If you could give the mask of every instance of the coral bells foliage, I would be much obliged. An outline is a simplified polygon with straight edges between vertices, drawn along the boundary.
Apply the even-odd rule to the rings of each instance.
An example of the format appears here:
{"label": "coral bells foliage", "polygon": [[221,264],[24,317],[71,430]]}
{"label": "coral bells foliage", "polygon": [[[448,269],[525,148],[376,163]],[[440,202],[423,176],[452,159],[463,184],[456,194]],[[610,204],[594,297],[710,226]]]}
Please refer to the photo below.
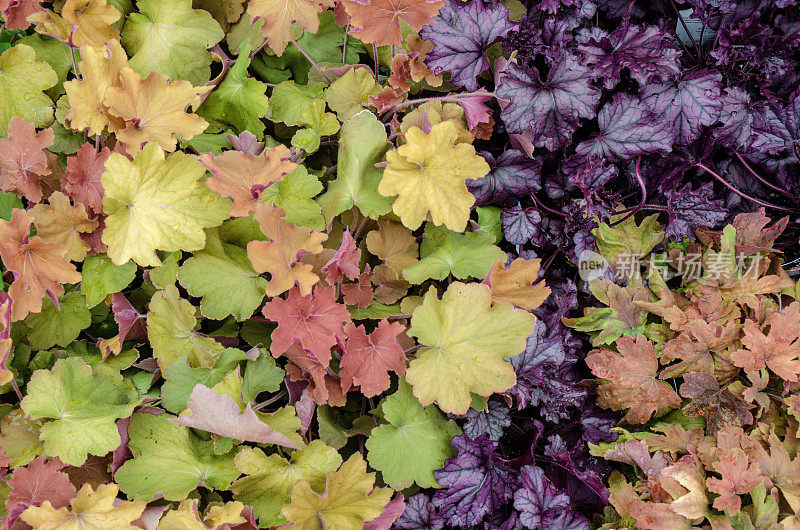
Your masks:
{"label": "coral bells foliage", "polygon": [[[786,225],[785,219],[771,225],[762,211],[739,215],[720,232],[703,229],[697,232],[698,241],[653,238],[631,219],[598,235],[598,249],[605,250],[607,242],[626,243],[634,249],[650,237],[647,247],[651,247],[634,266],[621,267],[616,259],[616,276],[627,288],[611,287],[618,295],[597,298],[606,307],[586,309],[583,317],[566,320],[569,325],[589,331],[596,348],[588,353],[585,361],[595,378],[598,406],[625,412],[616,442],[591,445],[592,454],[605,458],[619,468],[610,476],[610,504],[602,528],[722,528],[751,527],[796,528],[800,461],[797,457],[798,414],[797,399],[800,358],[800,291],[783,269],[772,244]],[[608,280],[590,279],[599,295],[599,284]]]}
{"label": "coral bells foliage", "polygon": [[790,276],[797,272],[800,177],[799,7],[792,1],[624,2],[613,0],[65,0],[0,0],[0,497],[3,528],[227,528],[385,529],[799,528],[800,504],[797,457],[800,369],[800,292]]}

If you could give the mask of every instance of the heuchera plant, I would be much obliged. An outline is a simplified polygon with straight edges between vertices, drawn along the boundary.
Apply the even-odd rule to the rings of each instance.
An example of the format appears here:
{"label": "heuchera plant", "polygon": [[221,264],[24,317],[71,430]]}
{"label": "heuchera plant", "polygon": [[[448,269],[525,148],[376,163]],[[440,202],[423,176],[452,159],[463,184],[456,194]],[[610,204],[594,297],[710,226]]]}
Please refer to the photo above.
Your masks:
{"label": "heuchera plant", "polygon": [[797,271],[800,176],[800,9],[795,1],[443,0],[0,0],[0,501],[3,528],[202,528],[417,529],[797,528],[797,380],[800,375]]}

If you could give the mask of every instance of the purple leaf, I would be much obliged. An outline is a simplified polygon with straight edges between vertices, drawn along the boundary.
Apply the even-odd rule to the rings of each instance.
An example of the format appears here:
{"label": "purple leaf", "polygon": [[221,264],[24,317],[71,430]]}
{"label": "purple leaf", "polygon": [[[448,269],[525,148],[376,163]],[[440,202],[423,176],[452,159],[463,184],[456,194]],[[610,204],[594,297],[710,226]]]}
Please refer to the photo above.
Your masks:
{"label": "purple leaf", "polygon": [[731,87],[725,89],[720,99],[722,105],[719,119],[720,125],[714,129],[714,139],[721,144],[739,149],[745,149],[752,132],[753,111],[749,94],[739,87]]}
{"label": "purple leaf", "polygon": [[501,221],[503,233],[508,242],[515,245],[521,245],[530,241],[538,231],[538,226],[542,220],[538,211],[534,208],[523,208],[517,205],[503,211],[501,215]]}
{"label": "purple leaf", "polygon": [[440,516],[428,496],[419,492],[408,499],[404,512],[394,523],[394,528],[404,530],[440,530],[444,527],[446,520]]}
{"label": "purple leaf", "polygon": [[558,491],[550,481],[546,478],[543,470],[536,466],[527,465],[521,468],[521,477],[522,487],[514,493],[514,507],[521,512],[520,520],[525,527],[532,529],[565,530],[570,529],[579,530],[589,530],[589,522],[570,510],[570,498],[565,494]]}
{"label": "purple leaf", "polygon": [[510,201],[515,202],[519,196],[525,196],[531,191],[541,189],[541,160],[528,158],[522,153],[513,149],[505,151],[496,159],[488,152],[481,153],[489,165],[491,169],[487,175],[480,179],[466,181],[469,190],[475,196],[477,204],[506,204]]}
{"label": "purple leaf", "polygon": [[433,472],[437,482],[446,489],[438,491],[434,494],[433,503],[451,526],[465,526],[478,525],[487,514],[495,512],[511,499],[517,480],[509,465],[496,454],[497,443],[481,436],[472,441],[465,435],[460,435],[453,438],[451,443],[457,451],[457,456],[446,460],[443,468]]}
{"label": "purple leaf", "polygon": [[503,429],[511,424],[510,413],[509,407],[500,401],[494,400],[490,400],[487,405],[487,411],[480,411],[470,408],[465,416],[466,422],[463,427],[464,432],[473,440],[482,435],[484,435],[495,442],[503,436]]}
{"label": "purple leaf", "polygon": [[708,71],[701,71],[689,74],[680,81],[668,83],[655,83],[647,85],[642,92],[642,100],[659,119],[673,125],[675,141],[680,145],[687,145],[699,137],[703,126],[710,126],[719,119],[722,105],[719,99],[721,88],[721,74]]}
{"label": "purple leaf", "polygon": [[695,190],[692,189],[691,184],[686,184],[683,188],[670,190],[667,194],[667,204],[669,219],[665,232],[666,236],[681,240],[685,237],[691,237],[696,229],[701,226],[715,227],[728,217],[728,209],[724,206],[724,201],[711,199],[714,191],[710,183]]}
{"label": "purple leaf", "polygon": [[583,156],[597,155],[607,157],[613,160],[627,160],[642,154],[663,152],[670,152],[673,137],[672,124],[656,120],[649,108],[637,97],[626,94],[618,94],[598,112],[599,133],[591,140],[584,141],[577,146],[576,153]]}
{"label": "purple leaf", "polygon": [[442,8],[431,24],[424,26],[420,33],[421,37],[433,43],[433,51],[426,56],[426,64],[437,74],[446,71],[450,73],[452,82],[471,91],[478,90],[477,77],[490,67],[485,53],[491,45],[514,28],[515,24],[510,21],[508,8],[499,2],[492,2],[487,5],[481,0],[473,0],[467,3],[460,0],[449,0]]}
{"label": "purple leaf", "polygon": [[565,53],[550,69],[549,74],[543,80],[537,70],[522,67],[516,64],[510,64],[496,90],[499,97],[509,99],[511,103],[502,110],[501,115],[508,131],[512,133],[523,133],[529,130],[533,133],[534,146],[555,150],[569,144],[581,118],[591,118],[595,116],[595,107],[599,101],[600,91],[590,84],[590,70],[580,64],[575,56]]}
{"label": "purple leaf", "polygon": [[788,103],[785,107],[774,104],[765,104],[756,112],[753,127],[753,137],[751,147],[757,151],[772,154],[777,154],[787,150],[800,151],[800,88],[791,95]]}
{"label": "purple leaf", "polygon": [[586,44],[582,44],[577,47],[583,55],[586,64],[593,66],[593,76],[603,80],[605,88],[612,89],[620,82],[622,70],[628,68],[633,79],[644,85],[653,80],[666,81],[678,75],[680,68],[679,62],[680,52],[672,43],[674,38],[655,26],[640,26],[628,24],[621,24],[612,33],[602,37],[589,40]]}

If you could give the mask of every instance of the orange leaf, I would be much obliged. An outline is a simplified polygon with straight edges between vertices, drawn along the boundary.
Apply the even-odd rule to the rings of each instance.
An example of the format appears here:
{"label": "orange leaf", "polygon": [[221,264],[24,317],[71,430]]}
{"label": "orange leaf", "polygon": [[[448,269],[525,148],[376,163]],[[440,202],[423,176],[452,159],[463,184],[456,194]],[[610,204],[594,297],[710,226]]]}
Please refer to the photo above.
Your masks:
{"label": "orange leaf", "polygon": [[8,130],[8,138],[0,139],[0,189],[9,193],[19,192],[32,202],[39,202],[42,198],[41,182],[43,177],[52,174],[44,150],[53,144],[54,134],[52,130],[46,129],[36,133],[34,125],[19,117],[15,116],[10,119]]}
{"label": "orange leaf", "polygon": [[351,17],[351,22],[354,27],[353,34],[364,42],[380,45],[393,45],[398,46],[402,44],[401,21],[417,32],[436,15],[444,4],[444,0],[429,2],[425,0],[370,0],[368,4],[363,4],[347,0],[343,0],[347,14]]}
{"label": "orange leaf", "polygon": [[311,394],[313,401],[318,404],[329,404],[333,406],[342,406],[347,402],[339,380],[332,376],[328,371],[328,363],[323,364],[318,358],[295,342],[282,354],[290,360],[285,369],[291,381],[305,381],[309,383],[307,389]]}
{"label": "orange leaf", "polygon": [[339,249],[331,260],[322,268],[322,272],[327,274],[326,282],[330,285],[340,282],[344,276],[351,280],[355,280],[359,275],[359,263],[361,256],[361,250],[358,248],[355,240],[347,229],[343,234],[343,239]]}
{"label": "orange leaf", "polygon": [[735,515],[741,509],[741,499],[738,495],[750,493],[764,479],[755,463],[751,463],[742,448],[732,448],[724,451],[718,461],[712,463],[711,467],[721,475],[721,479],[713,477],[708,478],[706,482],[709,490],[720,495],[713,501],[713,507],[719,510],[728,510],[731,515]]}
{"label": "orange leaf", "polygon": [[404,352],[397,339],[398,335],[404,332],[406,328],[399,322],[390,323],[385,319],[380,321],[378,327],[368,336],[363,326],[355,326],[349,323],[345,328],[347,339],[340,365],[342,369],[340,373],[343,389],[348,389],[352,386],[359,386],[362,393],[367,397],[373,397],[388,389],[390,385],[389,371],[393,371],[398,375],[404,375],[406,368],[406,358]]}
{"label": "orange leaf", "polygon": [[0,0],[0,15],[5,21],[7,29],[27,29],[31,23],[27,21],[27,17],[35,13],[43,11],[40,5],[41,0]]}
{"label": "orange leaf", "polygon": [[371,284],[371,279],[372,273],[368,264],[363,272],[358,278],[358,282],[351,284],[346,284],[342,286],[343,302],[348,305],[354,305],[361,308],[366,308],[372,301],[374,294]]}
{"label": "orange leaf", "polygon": [[270,272],[271,278],[265,287],[267,296],[274,297],[290,289],[297,283],[303,296],[309,295],[314,285],[319,281],[319,277],[314,273],[312,265],[298,262],[299,258],[308,253],[319,254],[323,251],[322,243],[327,239],[327,235],[306,228],[294,226],[283,218],[286,213],[283,209],[263,203],[257,203],[255,211],[255,218],[259,223],[261,230],[272,241],[250,241],[247,246],[247,255],[257,273]]}
{"label": "orange leaf", "polygon": [[112,152],[106,147],[99,154],[93,145],[86,143],[74,156],[67,158],[67,167],[61,183],[64,190],[77,202],[81,203],[95,213],[102,213],[102,200],[104,196],[104,189],[102,184],[101,177],[105,169],[105,163]]}
{"label": "orange leaf", "polygon": [[539,269],[541,260],[537,259],[529,260],[522,258],[515,259],[507,269],[505,265],[505,256],[497,259],[484,283],[489,286],[492,294],[492,303],[508,302],[515,306],[531,311],[539,307],[550,294],[551,290],[542,282],[535,284],[538,278]]}
{"label": "orange leaf", "polygon": [[35,205],[30,211],[33,217],[38,236],[48,243],[59,243],[67,249],[64,259],[71,261],[82,261],[91,247],[81,239],[81,234],[89,233],[98,227],[98,221],[89,220],[85,207],[79,203],[72,205],[68,196],[60,192],[54,192],[48,199],[49,205],[39,204]]}
{"label": "orange leaf", "polygon": [[[742,343],[746,349],[740,349],[731,354],[731,359],[735,365],[743,368],[749,372],[767,367],[783,379],[792,382],[797,382],[800,375],[800,322],[800,302],[795,301],[781,311],[774,311],[765,321],[763,327],[749,319],[745,321]],[[763,330],[768,328],[770,328],[766,335]]]}
{"label": "orange leaf", "polygon": [[261,30],[263,36],[267,38],[270,47],[278,56],[282,55],[287,43],[292,40],[292,24],[296,23],[311,33],[316,33],[319,28],[319,21],[318,14],[333,4],[332,0],[251,0],[247,9],[248,14],[254,19],[259,18],[264,20]]}
{"label": "orange leaf", "polygon": [[33,217],[22,209],[14,209],[10,221],[0,220],[0,256],[6,268],[14,272],[15,279],[8,292],[12,299],[12,321],[19,321],[29,314],[41,311],[43,298],[47,293],[55,300],[64,292],[63,283],[77,283],[82,279],[75,267],[64,259],[67,249],[63,245],[56,243],[47,243],[40,236],[29,237],[30,229]]}
{"label": "orange leaf", "polygon": [[654,413],[660,413],[671,408],[680,407],[681,400],[677,393],[667,384],[656,379],[658,364],[652,343],[639,333],[635,340],[628,336],[618,339],[616,343],[619,350],[619,354],[607,349],[595,349],[587,355],[586,362],[594,375],[605,380],[598,386],[598,405],[615,410],[630,409],[624,419],[630,423],[646,423]]}
{"label": "orange leaf", "polygon": [[223,196],[234,199],[229,215],[236,217],[246,216],[255,210],[261,194],[270,185],[281,180],[283,176],[294,171],[297,165],[287,159],[292,155],[286,146],[280,145],[272,149],[267,150],[261,155],[246,154],[239,151],[227,151],[215,156],[211,153],[204,153],[199,158],[204,167],[214,175],[206,180],[207,187]]}

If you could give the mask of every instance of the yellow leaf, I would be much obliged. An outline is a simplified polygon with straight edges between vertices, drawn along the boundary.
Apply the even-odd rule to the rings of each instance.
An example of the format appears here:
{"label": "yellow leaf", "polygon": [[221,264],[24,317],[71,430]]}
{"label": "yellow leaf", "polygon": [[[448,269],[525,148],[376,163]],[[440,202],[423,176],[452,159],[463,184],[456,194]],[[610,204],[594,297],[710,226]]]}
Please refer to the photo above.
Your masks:
{"label": "yellow leaf", "polygon": [[75,46],[81,47],[86,45],[93,46],[99,46],[109,41],[120,38],[120,32],[111,25],[121,18],[121,13],[114,7],[108,4],[106,0],[66,0],[62,10],[62,17],[73,27],[72,42]]}
{"label": "yellow leaf", "polygon": [[254,20],[259,18],[264,20],[261,30],[263,36],[267,38],[269,46],[278,56],[282,55],[287,43],[292,40],[292,24],[297,23],[311,33],[316,33],[319,28],[319,22],[318,13],[322,12],[324,8],[332,7],[334,3],[330,0],[251,0],[246,11]]}
{"label": "yellow leaf", "polygon": [[355,453],[338,470],[327,473],[325,491],[321,494],[317,494],[306,480],[301,480],[296,483],[292,491],[290,504],[283,507],[281,513],[297,528],[303,530],[340,530],[363,528],[364,523],[381,515],[393,492],[390,488],[373,489],[375,474],[366,472],[366,464],[359,453]]}
{"label": "yellow leaf", "polygon": [[111,40],[101,47],[84,46],[81,50],[81,61],[78,66],[82,76],[81,80],[75,79],[65,82],[64,86],[69,102],[70,108],[67,112],[66,116],[71,128],[77,131],[88,129],[88,133],[93,136],[102,133],[105,127],[109,126],[108,110],[104,103],[105,96],[109,88],[120,86],[120,73],[123,68],[128,66],[128,58],[118,40]]}
{"label": "yellow leaf", "polygon": [[108,216],[101,241],[108,246],[108,255],[116,265],[122,265],[132,259],[141,266],[157,266],[162,264],[155,252],[156,249],[172,252],[179,250],[192,251],[203,248],[206,240],[204,229],[221,224],[228,216],[230,201],[207,189],[203,183],[198,181],[205,173],[200,163],[182,152],[171,154],[168,159],[156,143],[148,143],[133,161],[115,152],[107,160],[102,180],[104,190],[103,209]]}
{"label": "yellow leaf", "polygon": [[84,530],[88,528],[100,528],[110,530],[136,530],[140,528],[130,524],[140,517],[146,506],[146,502],[132,502],[124,501],[115,507],[114,505],[119,489],[116,484],[100,484],[95,492],[89,484],[85,484],[74,498],[70,502],[71,510],[65,507],[54,509],[49,501],[45,501],[41,506],[31,506],[22,513],[21,519],[32,526],[34,530]]}
{"label": "yellow leaf", "polygon": [[200,96],[213,87],[195,87],[186,81],[177,81],[169,82],[165,76],[152,71],[144,80],[130,67],[124,67],[120,74],[120,86],[110,87],[103,101],[111,114],[124,120],[124,127],[112,122],[109,127],[119,140],[125,143],[130,154],[137,153],[145,142],[156,141],[166,152],[175,150],[178,135],[182,140],[189,140],[206,129],[208,123],[197,115],[184,112],[188,106],[196,107],[201,101]]}
{"label": "yellow leaf", "polygon": [[228,528],[248,522],[242,513],[245,508],[243,503],[236,501],[232,501],[222,505],[213,505],[208,508],[204,519],[206,523],[202,522],[198,507],[198,500],[185,500],[180,502],[178,508],[166,512],[159,522],[157,530],[205,530],[219,528],[223,525],[231,525],[223,528]]}
{"label": "yellow leaf", "polygon": [[475,199],[466,187],[465,180],[483,178],[491,170],[483,157],[477,155],[473,146],[465,143],[458,143],[458,131],[453,121],[444,121],[432,127],[430,133],[426,134],[416,126],[406,132],[406,144],[387,153],[387,166],[378,188],[380,194],[386,196],[398,195],[392,210],[398,215],[405,226],[413,230],[422,224],[429,212],[434,223],[459,232],[465,229]]}
{"label": "yellow leaf", "polygon": [[502,392],[513,386],[516,380],[514,369],[504,358],[516,355],[524,350],[527,338],[534,330],[535,318],[533,314],[517,309],[504,302],[491,306],[491,293],[486,285],[456,282],[451,284],[440,300],[432,287],[425,296],[423,303],[414,310],[409,333],[417,338],[423,347],[409,366],[405,379],[413,386],[413,393],[425,407],[435,401],[444,412],[463,414],[469,409],[472,393],[487,397],[496,392]]}
{"label": "yellow leaf", "polygon": [[299,258],[305,254],[320,254],[323,250],[322,242],[327,241],[327,235],[307,228],[294,226],[283,218],[286,214],[283,209],[263,203],[257,203],[255,217],[259,223],[261,230],[272,241],[250,241],[247,246],[247,254],[256,273],[270,272],[271,278],[265,287],[267,296],[274,297],[290,289],[297,283],[303,297],[311,294],[312,287],[319,281],[319,277],[314,273],[312,265],[298,262]]}
{"label": "yellow leaf", "polygon": [[505,257],[500,257],[495,263],[490,271],[487,283],[491,291],[493,304],[504,301],[521,308],[531,311],[539,307],[550,294],[551,290],[545,286],[543,281],[538,284],[534,284],[538,278],[538,274],[541,260],[537,259],[529,260],[518,258],[514,260],[508,268],[504,267]]}
{"label": "yellow leaf", "polygon": [[33,217],[38,236],[42,238],[45,242],[62,244],[67,250],[64,259],[71,261],[82,261],[91,247],[81,239],[80,234],[92,232],[99,225],[98,221],[91,221],[84,206],[79,203],[72,205],[69,197],[60,192],[54,192],[48,199],[49,205],[37,204],[30,211]]}

